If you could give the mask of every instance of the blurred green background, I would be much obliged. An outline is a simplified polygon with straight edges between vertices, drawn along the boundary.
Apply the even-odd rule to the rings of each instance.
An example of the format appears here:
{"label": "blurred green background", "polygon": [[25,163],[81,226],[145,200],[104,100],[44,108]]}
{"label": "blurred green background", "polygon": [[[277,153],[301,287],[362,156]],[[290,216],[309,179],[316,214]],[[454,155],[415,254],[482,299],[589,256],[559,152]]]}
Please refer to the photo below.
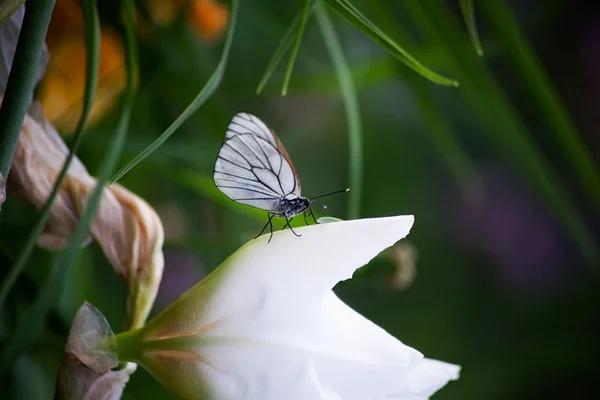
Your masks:
{"label": "blurred green background", "polygon": [[[438,85],[414,72],[329,8],[328,13],[343,49],[359,105],[349,121],[360,115],[362,163],[350,150],[347,99],[343,96],[330,51],[314,14],[308,20],[286,96],[280,95],[287,54],[260,95],[255,92],[269,60],[303,3],[272,1],[242,2],[224,77],[214,95],[160,148],[121,179],[121,183],[148,201],[161,216],[166,231],[164,276],[153,313],[161,310],[262,229],[267,214],[233,203],[217,191],[212,182],[213,165],[228,122],[236,112],[244,111],[259,115],[277,133],[294,162],[307,197],[347,187],[362,176],[362,190],[317,201],[317,214],[350,219],[349,202],[356,201],[360,218],[414,213],[417,221],[407,240],[381,255],[335,289],[344,301],[406,343],[430,357],[462,365],[461,377],[434,395],[434,399],[536,399],[589,398],[593,392],[599,355],[600,311],[597,232],[600,201],[597,167],[600,84],[600,9],[591,2],[494,1],[476,2],[474,10],[484,56],[477,55],[467,31],[458,0],[352,1],[366,16],[428,68],[459,82],[459,88]],[[158,137],[196,96],[212,74],[222,53],[225,4],[207,0],[186,8],[177,0],[138,1],[137,36],[140,48],[137,95],[125,150],[118,166],[122,166]],[[7,399],[50,399],[72,316],[85,299],[104,312],[116,332],[123,330],[125,289],[95,243],[87,247],[65,277],[67,285],[45,324],[44,331],[6,377]],[[0,318],[0,338],[6,346],[17,319],[44,286],[53,253],[37,249],[11,294]],[[2,213],[0,277],[7,273],[38,214],[9,196]],[[119,113],[118,102],[110,100],[87,130],[80,158],[94,176],[101,165]],[[140,368],[128,384],[122,399],[167,399],[175,397]],[[123,33],[119,1],[101,1],[99,7],[102,25],[120,37]],[[111,99],[117,99],[124,82],[116,55],[115,66],[103,81]],[[47,40],[52,58],[67,57],[66,67],[75,65],[68,51],[58,51],[64,39]],[[72,106],[57,111],[53,122],[64,131],[68,143],[72,129],[63,120]],[[43,105],[50,108],[63,94],[46,90]],[[58,6],[67,9],[78,2],[58,0]],[[160,19],[170,12],[174,15],[167,23]]]}

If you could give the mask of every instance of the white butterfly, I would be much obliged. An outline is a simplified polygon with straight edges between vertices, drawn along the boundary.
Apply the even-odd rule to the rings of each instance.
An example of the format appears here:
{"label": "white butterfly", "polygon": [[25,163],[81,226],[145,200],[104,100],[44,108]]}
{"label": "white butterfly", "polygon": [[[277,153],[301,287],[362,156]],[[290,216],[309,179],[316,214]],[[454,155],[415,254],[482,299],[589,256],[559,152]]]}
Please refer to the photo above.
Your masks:
{"label": "white butterfly", "polygon": [[295,169],[285,149],[274,132],[256,116],[246,113],[237,113],[228,126],[224,141],[217,157],[213,178],[218,189],[234,201],[268,211],[269,219],[261,233],[270,225],[272,238],[272,226],[271,221],[274,216],[286,219],[286,225],[298,236],[291,227],[290,222],[292,218],[300,213],[304,213],[305,223],[307,215],[311,215],[317,223],[311,208],[311,199],[301,196],[301,184]]}

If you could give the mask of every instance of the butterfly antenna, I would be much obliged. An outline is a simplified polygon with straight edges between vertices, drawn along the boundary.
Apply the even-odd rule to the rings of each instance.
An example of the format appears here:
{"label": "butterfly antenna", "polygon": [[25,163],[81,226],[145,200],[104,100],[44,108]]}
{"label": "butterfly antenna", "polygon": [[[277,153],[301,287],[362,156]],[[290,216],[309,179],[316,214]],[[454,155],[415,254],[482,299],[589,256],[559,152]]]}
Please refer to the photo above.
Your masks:
{"label": "butterfly antenna", "polygon": [[351,188],[347,188],[345,189],[333,192],[330,193],[317,196],[310,199],[311,201],[316,199],[332,195],[340,193],[348,192],[350,189]]}

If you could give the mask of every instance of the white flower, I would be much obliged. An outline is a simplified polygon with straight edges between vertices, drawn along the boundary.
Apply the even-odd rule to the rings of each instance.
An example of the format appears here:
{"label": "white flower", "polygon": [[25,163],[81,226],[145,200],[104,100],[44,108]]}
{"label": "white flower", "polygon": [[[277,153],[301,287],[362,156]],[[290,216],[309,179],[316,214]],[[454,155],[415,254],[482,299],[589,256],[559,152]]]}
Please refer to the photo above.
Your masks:
{"label": "white flower", "polygon": [[230,257],[218,268],[140,330],[116,335],[120,360],[138,362],[165,385],[189,399],[323,400],[426,399],[449,381],[458,378],[459,366],[423,358],[421,353],[405,345],[343,303],[331,290],[335,284],[352,276],[353,272],[382,251],[407,235],[414,221],[413,215],[320,224],[296,229],[301,238],[288,231],[276,232],[268,244],[268,234],[248,243]]}

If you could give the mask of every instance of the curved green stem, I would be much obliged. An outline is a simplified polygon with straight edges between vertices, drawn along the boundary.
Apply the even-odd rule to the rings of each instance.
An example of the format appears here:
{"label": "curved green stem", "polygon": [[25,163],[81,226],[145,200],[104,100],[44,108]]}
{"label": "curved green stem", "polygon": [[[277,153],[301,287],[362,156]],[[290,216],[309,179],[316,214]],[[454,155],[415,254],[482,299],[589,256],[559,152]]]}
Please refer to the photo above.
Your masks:
{"label": "curved green stem", "polygon": [[0,112],[0,172],[6,179],[8,175],[27,109],[36,83],[36,78],[45,37],[55,3],[55,0],[28,0],[26,9],[13,62]]}
{"label": "curved green stem", "polygon": [[477,28],[473,3],[473,0],[460,0],[460,5],[464,20],[467,27],[468,32],[476,52],[480,56],[484,55],[481,44]]}
{"label": "curved green stem", "polygon": [[296,36],[292,50],[289,57],[288,64],[286,69],[282,86],[282,95],[286,95],[293,68],[299,49],[305,26],[309,16],[310,12],[311,4],[312,0],[305,0],[304,5],[301,16],[299,25],[297,29]]}
{"label": "curved green stem", "polygon": [[342,47],[336,32],[326,10],[321,2],[317,2],[317,7],[315,11],[317,20],[327,48],[330,54],[336,73],[345,106],[348,126],[349,142],[350,198],[348,216],[349,219],[357,219],[360,215],[362,196],[363,153],[362,144],[362,127],[357,94],[354,85],[350,68],[344,55]]}

